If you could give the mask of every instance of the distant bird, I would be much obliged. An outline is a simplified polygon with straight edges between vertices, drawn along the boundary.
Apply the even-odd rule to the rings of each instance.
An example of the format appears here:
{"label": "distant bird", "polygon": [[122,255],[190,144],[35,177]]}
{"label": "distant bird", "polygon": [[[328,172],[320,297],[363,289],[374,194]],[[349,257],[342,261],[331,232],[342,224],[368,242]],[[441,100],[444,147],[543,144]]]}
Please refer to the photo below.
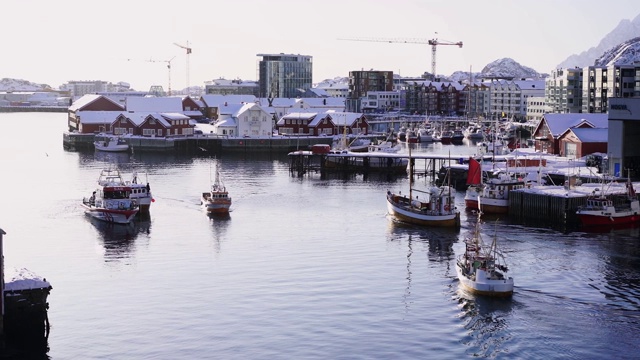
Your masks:
{"label": "distant bird", "polygon": [[45,153],[48,158],[48,153],[46,151]]}
{"label": "distant bird", "polygon": [[199,147],[200,150],[206,152],[207,150],[205,148]]}

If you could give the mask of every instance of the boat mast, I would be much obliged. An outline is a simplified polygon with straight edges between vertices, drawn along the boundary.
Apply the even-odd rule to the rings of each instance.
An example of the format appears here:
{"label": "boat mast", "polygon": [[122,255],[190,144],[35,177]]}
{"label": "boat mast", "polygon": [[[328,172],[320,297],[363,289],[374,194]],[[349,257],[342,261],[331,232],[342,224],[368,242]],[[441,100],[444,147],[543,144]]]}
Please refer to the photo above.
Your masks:
{"label": "boat mast", "polygon": [[411,143],[408,143],[409,155],[408,154],[409,160],[409,178],[410,176],[409,183],[409,201],[410,207],[413,207],[412,194],[413,182],[414,168],[412,159],[411,154]]}

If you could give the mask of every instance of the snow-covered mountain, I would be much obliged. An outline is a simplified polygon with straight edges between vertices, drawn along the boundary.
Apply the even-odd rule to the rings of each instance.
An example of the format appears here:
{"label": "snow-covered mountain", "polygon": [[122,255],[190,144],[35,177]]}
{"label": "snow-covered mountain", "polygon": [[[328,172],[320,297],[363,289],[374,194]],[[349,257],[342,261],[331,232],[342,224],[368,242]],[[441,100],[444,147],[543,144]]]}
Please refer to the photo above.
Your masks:
{"label": "snow-covered mountain", "polygon": [[0,91],[32,91],[51,90],[50,86],[46,84],[38,84],[30,82],[26,80],[6,78],[2,78],[0,81]]}
{"label": "snow-covered mountain", "polygon": [[[507,78],[520,79],[524,78],[537,80],[545,78],[549,74],[539,73],[533,69],[522,65],[510,58],[500,58],[486,65],[481,72],[475,72],[470,74],[473,76],[474,81],[485,78]],[[467,82],[469,78],[470,72],[456,71],[446,80],[457,82]]]}
{"label": "snow-covered mountain", "polygon": [[594,65],[599,66],[621,65],[632,64],[635,62],[640,62],[640,37],[637,37],[624,42],[608,50],[594,61]]}
{"label": "snow-covered mountain", "polygon": [[555,68],[565,68],[582,67],[594,65],[595,60],[602,56],[604,52],[620,44],[629,40],[640,36],[640,14],[636,18],[631,21],[627,19],[621,21],[616,28],[604,37],[597,46],[591,48],[579,54],[572,55],[562,62]]}

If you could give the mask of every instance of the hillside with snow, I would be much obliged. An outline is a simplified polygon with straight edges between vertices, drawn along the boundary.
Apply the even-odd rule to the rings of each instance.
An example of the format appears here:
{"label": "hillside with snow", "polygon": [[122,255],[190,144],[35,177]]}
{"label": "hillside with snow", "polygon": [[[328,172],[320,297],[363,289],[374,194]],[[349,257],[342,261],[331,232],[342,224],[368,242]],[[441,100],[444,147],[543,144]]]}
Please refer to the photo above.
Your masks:
{"label": "hillside with snow", "polygon": [[9,91],[34,91],[51,90],[50,86],[46,84],[37,84],[26,80],[6,78],[2,78],[0,81],[0,91],[6,92]]}
{"label": "hillside with snow", "polygon": [[636,62],[640,62],[640,37],[636,37],[613,47],[607,51],[594,61],[594,65],[598,66],[625,65],[632,64]]}
{"label": "hillside with snow", "polygon": [[570,56],[559,64],[558,64],[556,68],[569,68],[590,66],[608,50],[619,45],[620,44],[640,36],[640,15],[639,15],[631,21],[627,19],[621,21],[618,26],[603,38],[600,41],[597,46],[591,48],[579,54],[575,54]]}

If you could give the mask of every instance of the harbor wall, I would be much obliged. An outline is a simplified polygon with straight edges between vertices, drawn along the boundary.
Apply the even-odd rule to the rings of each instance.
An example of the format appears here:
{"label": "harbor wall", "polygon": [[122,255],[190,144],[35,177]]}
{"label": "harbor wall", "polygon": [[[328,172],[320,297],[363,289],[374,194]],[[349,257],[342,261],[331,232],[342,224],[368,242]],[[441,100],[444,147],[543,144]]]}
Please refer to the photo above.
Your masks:
{"label": "harbor wall", "polygon": [[[290,136],[262,138],[238,138],[218,137],[207,135],[192,135],[190,136],[155,137],[138,137],[128,136],[122,138],[129,144],[132,151],[146,151],[192,153],[210,152],[214,153],[225,152],[286,152],[310,149],[312,145],[319,144],[332,145],[333,137],[297,137]],[[63,145],[65,149],[74,150],[94,150],[93,142],[103,140],[109,135],[105,134],[86,134],[63,132]]]}

